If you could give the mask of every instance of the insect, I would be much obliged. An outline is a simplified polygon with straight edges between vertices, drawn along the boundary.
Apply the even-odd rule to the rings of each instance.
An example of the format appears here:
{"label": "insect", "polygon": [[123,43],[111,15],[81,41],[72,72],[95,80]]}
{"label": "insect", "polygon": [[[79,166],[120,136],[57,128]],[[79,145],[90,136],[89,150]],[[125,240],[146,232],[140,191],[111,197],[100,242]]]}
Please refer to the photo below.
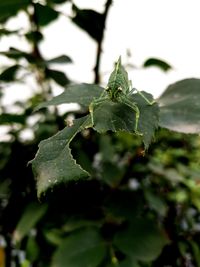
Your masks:
{"label": "insect", "polygon": [[134,102],[130,99],[130,95],[136,90],[140,95],[149,105],[153,105],[156,101],[149,101],[140,91],[131,88],[132,86],[131,82],[128,78],[128,74],[123,66],[122,67],[121,61],[121,57],[119,57],[114,69],[109,78],[107,87],[105,89],[102,93],[99,98],[93,100],[90,105],[89,107],[89,111],[91,115],[92,126],[93,124],[94,126],[94,109],[101,104],[106,101],[109,100],[114,101],[112,102],[122,103],[126,105],[132,109],[135,113],[135,128],[134,130],[136,134],[142,134],[138,132],[138,124],[140,115],[140,111],[137,105],[138,104]]}

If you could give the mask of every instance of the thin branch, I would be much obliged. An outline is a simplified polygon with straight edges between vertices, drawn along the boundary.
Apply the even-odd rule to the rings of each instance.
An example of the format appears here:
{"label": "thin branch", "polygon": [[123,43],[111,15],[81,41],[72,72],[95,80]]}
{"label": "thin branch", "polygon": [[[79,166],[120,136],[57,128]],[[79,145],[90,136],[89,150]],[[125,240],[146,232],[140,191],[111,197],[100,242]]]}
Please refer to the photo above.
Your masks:
{"label": "thin branch", "polygon": [[94,69],[95,79],[94,77],[94,82],[95,84],[99,84],[100,82],[100,75],[99,71],[101,58],[102,50],[102,46],[104,37],[104,33],[105,29],[107,16],[112,3],[112,0],[107,0],[106,4],[105,5],[105,9],[103,15],[102,13],[103,17],[102,35],[97,45],[96,62]]}

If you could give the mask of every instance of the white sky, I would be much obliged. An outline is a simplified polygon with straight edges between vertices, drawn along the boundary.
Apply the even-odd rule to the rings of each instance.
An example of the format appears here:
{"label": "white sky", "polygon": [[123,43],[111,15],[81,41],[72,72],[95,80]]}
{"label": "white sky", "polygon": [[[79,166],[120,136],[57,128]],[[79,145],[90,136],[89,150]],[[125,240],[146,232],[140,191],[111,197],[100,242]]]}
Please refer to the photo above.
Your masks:
{"label": "white sky", "polygon": [[[102,82],[106,84],[108,76],[112,69],[114,61],[121,55],[123,62],[132,64],[137,67],[133,69],[128,69],[129,73],[129,77],[133,83],[133,87],[150,92],[156,97],[171,83],[184,78],[193,77],[200,77],[200,0],[120,0],[113,0],[113,4],[109,13],[103,46],[103,52],[101,66]],[[42,53],[45,57],[50,58],[63,54],[69,55],[73,59],[74,63],[70,65],[66,65],[64,68],[69,77],[78,82],[93,82],[93,68],[95,63],[96,45],[94,41],[85,33],[77,27],[65,16],[61,16],[57,22],[51,24],[48,28],[44,30],[45,40],[41,46]],[[167,74],[156,68],[141,69],[141,67],[144,61],[151,57],[155,57],[165,60],[175,68]],[[93,8],[99,11],[103,11],[105,0],[76,0],[75,3],[81,8]],[[12,46],[23,48],[22,40],[12,39]],[[5,41],[0,43],[0,50],[4,50],[9,44]],[[61,8],[63,13],[69,14],[69,6]],[[16,21],[10,21],[10,27],[16,28]],[[126,55],[128,49],[131,53],[132,57],[128,59]],[[22,94],[17,93],[17,97],[22,97],[26,95],[22,89]],[[7,99],[13,98],[11,93],[8,93]],[[24,23],[24,17],[20,21]]]}
{"label": "white sky", "polygon": [[[151,92],[156,97],[171,83],[180,79],[191,77],[200,77],[200,0],[160,0],[114,0],[108,17],[103,48],[103,52],[101,68],[102,80],[106,83],[109,74],[113,67],[113,62],[121,55],[125,63],[127,61],[126,53],[127,49],[131,51],[132,57],[128,61],[138,67],[133,70],[129,70],[129,75],[133,82],[133,86],[139,89]],[[92,70],[96,51],[96,46],[93,40],[86,34],[82,32],[65,18],[61,17],[58,25],[52,24],[46,32],[47,40],[41,47],[44,54],[48,56],[57,55],[62,52],[71,56],[75,64],[66,67],[67,71],[73,79],[82,82],[92,82],[93,78],[93,74]],[[143,62],[150,57],[157,57],[167,61],[175,68],[167,74],[156,68],[141,69]],[[94,8],[100,11],[103,11],[103,5],[105,1],[99,0],[76,0],[78,6],[84,8]]]}

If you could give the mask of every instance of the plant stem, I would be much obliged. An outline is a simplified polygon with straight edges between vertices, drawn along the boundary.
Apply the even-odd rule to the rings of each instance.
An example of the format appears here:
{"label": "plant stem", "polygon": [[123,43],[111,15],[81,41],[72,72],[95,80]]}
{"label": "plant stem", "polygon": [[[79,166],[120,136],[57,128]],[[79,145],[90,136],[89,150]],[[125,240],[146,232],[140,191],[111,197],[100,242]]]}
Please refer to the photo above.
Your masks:
{"label": "plant stem", "polygon": [[112,0],[107,0],[106,4],[105,5],[105,9],[103,14],[103,19],[102,34],[101,38],[98,43],[97,45],[96,62],[94,69],[95,79],[94,77],[94,82],[95,84],[99,84],[100,82],[100,75],[99,71],[101,58],[102,50],[102,46],[104,37],[104,33],[105,29],[106,21],[109,9],[112,3]]}

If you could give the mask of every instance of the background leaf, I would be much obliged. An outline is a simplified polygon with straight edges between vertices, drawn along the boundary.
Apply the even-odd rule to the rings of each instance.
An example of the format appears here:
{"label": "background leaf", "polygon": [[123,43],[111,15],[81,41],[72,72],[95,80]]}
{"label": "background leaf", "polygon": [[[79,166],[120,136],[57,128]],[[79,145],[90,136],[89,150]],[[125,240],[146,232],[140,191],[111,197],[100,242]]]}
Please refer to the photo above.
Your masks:
{"label": "background leaf", "polygon": [[58,18],[59,13],[52,8],[46,5],[47,6],[42,5],[38,3],[37,3],[34,5],[36,18],[37,19],[37,23],[41,26],[45,26],[49,24],[51,22]]}
{"label": "background leaf", "polygon": [[0,79],[1,81],[10,82],[14,80],[17,72],[19,70],[20,66],[18,65],[14,65],[4,70],[0,75]]}
{"label": "background leaf", "polygon": [[19,10],[27,7],[30,3],[30,1],[28,0],[7,0],[5,1],[0,1],[0,22],[4,22],[12,16],[16,14]]}
{"label": "background leaf", "polygon": [[114,241],[114,244],[124,253],[133,259],[138,260],[145,261],[149,261],[153,260],[158,257],[162,250],[164,246],[169,241],[165,238],[163,234],[156,225],[156,223],[146,218],[145,221],[143,217],[143,219],[137,219],[131,222],[127,228],[116,234]]}
{"label": "background leaf", "polygon": [[167,71],[171,69],[172,69],[171,65],[170,65],[166,62],[160,59],[154,58],[150,58],[148,59],[144,62],[143,67],[150,67],[154,66],[159,68],[163,70],[163,71]]}
{"label": "background leaf", "polygon": [[48,206],[44,204],[32,203],[26,207],[26,208],[23,214],[22,215],[21,219],[20,219],[14,232],[14,240],[18,242],[19,242],[22,240],[41,218],[45,213],[47,209]]}
{"label": "background leaf", "polygon": [[75,14],[73,18],[72,19],[73,22],[83,30],[84,30],[94,39],[98,42],[101,41],[103,35],[104,25],[104,16],[101,14],[93,10],[87,9],[80,9],[75,5],[73,5],[73,10]]}
{"label": "background leaf", "polygon": [[126,259],[120,262],[119,262],[117,266],[120,267],[139,267],[139,263],[138,265],[137,261],[133,260],[130,258],[126,258]]}
{"label": "background leaf", "polygon": [[57,96],[46,102],[42,103],[36,107],[36,110],[53,105],[57,105],[69,103],[77,103],[81,105],[82,106],[88,107],[94,98],[98,98],[102,92],[103,88],[97,85],[89,84],[83,83],[85,84],[80,84],[68,86],[64,92]]}
{"label": "background leaf", "polygon": [[14,30],[10,31],[12,30],[8,30],[5,28],[0,28],[0,37],[3,36],[7,36],[15,34],[19,33],[18,32],[18,30]]}
{"label": "background leaf", "polygon": [[54,255],[52,267],[61,267],[65,266],[72,267],[97,267],[101,263],[104,258],[106,254],[106,246],[98,231],[93,228],[87,228],[72,234],[64,239],[62,243]]}
{"label": "background leaf", "polygon": [[166,90],[161,96],[158,100],[160,108],[160,123],[159,121],[160,126],[174,131],[186,133],[200,133],[200,103],[199,98],[200,100],[200,79],[196,79],[186,79],[175,83],[169,86]]}
{"label": "background leaf", "polygon": [[70,63],[72,62],[71,58],[65,55],[61,55],[61,56],[56,57],[46,61],[46,63],[51,64],[58,64],[56,63],[63,64]]}
{"label": "background leaf", "polygon": [[37,30],[32,30],[28,32],[25,34],[25,36],[30,43],[37,43],[41,42],[44,38],[43,34],[39,31]]}
{"label": "background leaf", "polygon": [[64,183],[69,181],[82,179],[88,177],[89,175],[86,171],[82,169],[80,165],[76,164],[76,162],[73,158],[70,150],[69,145],[71,141],[78,132],[89,126],[89,121],[88,116],[75,120],[73,127],[66,127],[55,135],[47,139],[40,142],[38,151],[35,158],[31,161],[33,169],[37,182],[37,191],[39,196],[47,190],[47,189],[52,188],[56,185],[62,182]]}
{"label": "background leaf", "polygon": [[47,3],[52,4],[52,3],[55,4],[61,4],[69,1],[71,0],[47,0]]}
{"label": "background leaf", "polygon": [[66,86],[69,82],[69,80],[64,72],[50,69],[47,69],[46,72],[47,77],[51,78],[52,79],[58,84],[62,86]]}
{"label": "background leaf", "polygon": [[18,60],[22,58],[25,58],[28,62],[32,63],[34,60],[33,56],[30,54],[20,50],[13,47],[10,47],[8,51],[1,51],[0,54],[1,55],[5,56],[11,59]]}
{"label": "background leaf", "polygon": [[3,113],[2,115],[1,113],[0,120],[0,125],[3,124],[9,124],[16,123],[25,124],[26,119],[25,115],[21,114],[23,115],[18,114],[20,115],[8,113]]}

